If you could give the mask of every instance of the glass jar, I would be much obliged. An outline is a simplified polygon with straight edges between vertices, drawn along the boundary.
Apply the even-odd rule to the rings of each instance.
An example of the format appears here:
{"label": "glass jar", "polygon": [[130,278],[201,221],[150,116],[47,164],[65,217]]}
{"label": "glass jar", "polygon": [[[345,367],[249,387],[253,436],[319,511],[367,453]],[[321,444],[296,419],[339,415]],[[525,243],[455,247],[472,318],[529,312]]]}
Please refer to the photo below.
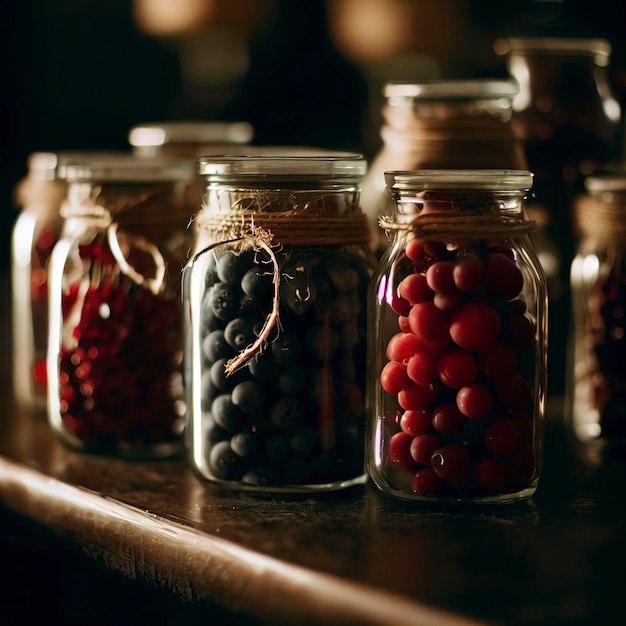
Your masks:
{"label": "glass jar", "polygon": [[395,202],[394,219],[383,224],[394,236],[374,274],[369,300],[368,377],[369,381],[367,463],[373,482],[384,492],[402,499],[449,503],[505,503],[529,498],[535,492],[541,470],[546,377],[547,307],[545,276],[534,250],[530,236],[535,224],[525,214],[524,202],[532,182],[532,174],[522,170],[427,170],[411,172],[388,172],[384,175]]}
{"label": "glass jar", "polygon": [[369,167],[362,184],[363,208],[370,221],[373,246],[381,255],[389,241],[378,225],[378,218],[393,213],[393,201],[386,192],[384,172],[390,170],[505,168],[526,169],[523,144],[515,137],[510,123],[513,99],[519,88],[514,80],[474,79],[470,80],[443,80],[420,83],[390,82],[383,86],[384,105],[382,110],[383,124],[380,131],[382,146]]}
{"label": "glass jar", "polygon": [[271,155],[208,157],[199,159],[199,170],[207,179],[205,202],[197,220],[200,237],[196,252],[184,271],[183,288],[187,327],[186,360],[189,450],[192,466],[207,480],[236,489],[290,493],[336,490],[364,482],[364,426],[366,293],[372,269],[367,260],[369,230],[360,206],[360,181],[367,164],[361,155],[337,153],[313,156],[307,154],[280,156],[273,151]]}
{"label": "glass jar", "polygon": [[547,237],[552,244],[548,264],[544,264],[549,280],[551,338],[550,343],[551,374],[549,383],[551,395],[563,396],[566,376],[565,356],[568,332],[567,324],[570,308],[570,269],[575,250],[575,239],[572,228],[571,209],[573,198],[584,191],[584,178],[618,159],[620,148],[621,107],[610,82],[608,72],[611,59],[611,44],[602,38],[584,38],[536,37],[499,39],[494,44],[494,49],[504,60],[509,73],[520,85],[519,91],[513,101],[512,125],[516,135],[523,143],[529,170],[534,173],[533,199],[528,208],[543,215]]}
{"label": "glass jar", "polygon": [[183,202],[184,188],[193,175],[193,163],[177,160],[140,159],[127,154],[73,160],[59,168],[59,176],[69,187],[61,211],[66,223],[50,258],[49,277],[48,410],[50,425],[65,445],[83,451],[132,457],[167,456],[181,451],[185,409],[182,382],[182,312],[180,273],[191,245],[188,212]]}
{"label": "glass jar", "polygon": [[59,236],[62,224],[60,209],[65,193],[65,184],[56,178],[58,154],[40,152],[29,155],[26,176],[18,183],[14,191],[14,204],[20,210],[13,227],[11,243],[12,325],[13,392],[16,403],[20,408],[46,410],[47,379],[45,366],[48,328],[47,265],[51,251]]}
{"label": "glass jar", "polygon": [[[245,121],[209,121],[178,120],[163,122],[134,125],[129,131],[128,140],[134,154],[141,157],[150,158],[158,157],[165,158],[191,158],[195,164],[195,159],[206,154],[223,154],[239,147],[243,148],[251,142],[254,134],[252,126]],[[193,179],[185,193],[187,206],[194,215],[199,210],[205,190],[205,180],[196,170]]]}
{"label": "glass jar", "polygon": [[567,415],[572,431],[582,441],[600,440],[611,446],[623,446],[626,442],[626,352],[625,348],[626,274],[626,173],[593,176],[586,179],[586,193],[580,195],[573,204],[573,217],[578,240],[578,251],[571,265],[572,321],[570,331],[570,371],[568,377],[568,408]]}

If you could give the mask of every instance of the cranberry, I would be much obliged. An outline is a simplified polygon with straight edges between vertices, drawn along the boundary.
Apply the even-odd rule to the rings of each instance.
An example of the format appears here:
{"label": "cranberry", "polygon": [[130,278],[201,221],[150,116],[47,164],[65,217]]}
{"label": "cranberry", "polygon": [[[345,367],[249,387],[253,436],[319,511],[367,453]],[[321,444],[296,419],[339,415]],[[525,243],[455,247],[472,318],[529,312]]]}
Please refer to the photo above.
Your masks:
{"label": "cranberry", "polygon": [[444,293],[436,293],[433,298],[433,301],[436,307],[449,314],[453,311],[463,302],[464,298],[462,292],[455,290]]}
{"label": "cranberry", "polygon": [[447,315],[439,309],[431,302],[423,302],[415,305],[411,310],[409,314],[409,323],[414,334],[421,339],[435,342],[447,339],[449,336],[449,320]]}
{"label": "cranberry", "polygon": [[446,385],[453,388],[460,388],[473,382],[478,375],[478,367],[476,361],[471,353],[461,348],[446,351],[439,355],[436,364],[436,372],[441,381]]}
{"label": "cranberry", "polygon": [[431,403],[435,400],[436,396],[435,392],[430,389],[419,385],[410,381],[410,384],[398,393],[398,402],[402,409],[406,410],[415,409],[423,409],[429,407]]}
{"label": "cranberry", "polygon": [[431,457],[440,444],[439,440],[435,435],[423,434],[415,437],[411,443],[410,448],[410,452],[412,457],[419,465],[431,466]]}
{"label": "cranberry", "polygon": [[410,379],[419,384],[426,387],[431,384],[435,376],[435,358],[427,348],[419,348],[417,352],[407,361],[407,372]]}
{"label": "cranberry", "polygon": [[454,266],[453,275],[454,283],[459,290],[463,292],[469,293],[477,291],[482,287],[485,275],[485,264],[481,258],[475,253],[465,253],[458,256]]}
{"label": "cranberry", "polygon": [[454,262],[446,260],[441,260],[433,263],[427,270],[426,275],[427,284],[433,292],[446,293],[455,290],[455,283],[453,275],[455,265]]}
{"label": "cranberry", "polygon": [[433,296],[433,292],[429,286],[426,278],[423,274],[415,273],[409,275],[400,282],[398,289],[398,294],[412,305],[426,301],[431,300]]}
{"label": "cranberry", "polygon": [[488,346],[479,352],[478,357],[478,362],[481,372],[488,378],[495,383],[502,382],[515,374],[516,370],[516,356],[514,351],[509,347],[501,343],[497,342]]}
{"label": "cranberry", "polygon": [[498,400],[502,406],[508,408],[526,410],[532,402],[533,397],[531,388],[528,382],[520,375],[517,374],[497,385],[496,389],[496,393]]}
{"label": "cranberry", "polygon": [[463,428],[466,418],[454,403],[446,403],[438,406],[432,411],[432,425],[435,430],[443,434],[451,434],[459,431]]}
{"label": "cranberry", "polygon": [[403,469],[411,471],[415,468],[415,462],[411,455],[411,444],[413,440],[413,437],[404,432],[400,432],[393,435],[389,442],[389,459],[392,464],[397,465]]}
{"label": "cranberry", "polygon": [[471,464],[470,457],[466,449],[458,445],[450,444],[438,448],[431,457],[432,468],[433,468],[438,477],[454,485],[459,485],[469,476]]}
{"label": "cranberry", "polygon": [[428,409],[417,409],[413,410],[407,410],[402,413],[399,420],[399,426],[404,432],[410,435],[415,436],[424,434],[428,429],[430,427],[432,418],[431,413]]}
{"label": "cranberry", "polygon": [[463,304],[451,313],[449,332],[454,342],[461,347],[471,350],[482,350],[497,339],[500,334],[502,326],[500,316],[494,308],[483,302],[475,301]]}
{"label": "cranberry", "polygon": [[404,333],[400,332],[393,336],[387,344],[386,355],[389,360],[394,360],[402,363],[406,363],[410,357],[423,347],[423,343],[417,336],[412,333]]}
{"label": "cranberry", "polygon": [[501,490],[508,478],[508,465],[501,459],[497,457],[487,456],[479,459],[476,464],[473,477],[476,483],[480,486],[491,491],[497,490]]}
{"label": "cranberry", "polygon": [[509,341],[513,349],[520,350],[528,348],[533,345],[535,338],[535,331],[534,326],[530,319],[525,314],[511,314],[506,318],[506,322],[508,329]]}
{"label": "cranberry", "polygon": [[407,387],[410,382],[406,367],[403,364],[396,361],[389,361],[384,367],[381,373],[380,378],[381,385],[385,392],[393,395],[397,394]]}
{"label": "cranberry", "polygon": [[493,407],[493,397],[489,389],[483,385],[478,383],[473,383],[459,389],[456,398],[456,403],[459,410],[466,416],[472,419],[480,419],[486,417],[491,411]]}
{"label": "cranberry", "polygon": [[413,477],[412,486],[413,492],[419,495],[436,495],[443,485],[444,483],[432,467],[424,467],[416,472]]}
{"label": "cranberry", "polygon": [[508,456],[518,451],[522,443],[522,438],[519,429],[513,420],[509,418],[497,418],[488,425],[485,431],[483,439],[485,445],[488,450],[499,456]]}
{"label": "cranberry", "polygon": [[485,285],[488,294],[493,297],[502,301],[508,301],[518,296],[523,287],[523,275],[519,267],[515,261],[501,252],[493,252],[486,255],[485,260]]}

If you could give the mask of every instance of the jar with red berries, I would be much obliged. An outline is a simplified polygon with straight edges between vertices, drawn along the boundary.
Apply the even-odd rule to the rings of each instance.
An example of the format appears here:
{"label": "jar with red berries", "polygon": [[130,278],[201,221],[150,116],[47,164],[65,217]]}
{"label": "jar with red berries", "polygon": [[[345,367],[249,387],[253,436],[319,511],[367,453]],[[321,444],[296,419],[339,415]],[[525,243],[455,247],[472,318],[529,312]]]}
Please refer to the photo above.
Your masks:
{"label": "jar with red berries", "polygon": [[623,450],[626,442],[626,172],[591,176],[585,180],[586,191],[575,199],[572,212],[575,232],[578,240],[578,249],[571,266],[572,316],[568,360],[570,367],[567,384],[567,416],[573,433],[583,442],[600,441],[613,450]]}
{"label": "jar with red berries", "polygon": [[194,255],[184,271],[183,288],[187,329],[185,364],[188,413],[188,442],[190,461],[200,476],[213,483],[250,492],[309,493],[338,490],[365,482],[364,449],[365,419],[366,294],[372,270],[368,257],[369,228],[360,206],[360,180],[367,166],[363,156],[353,154],[287,151],[283,156],[271,149],[264,155],[201,157],[198,170],[206,177],[207,191],[202,209],[197,218],[199,237]]}
{"label": "jar with red berries", "polygon": [[59,236],[62,225],[60,209],[65,193],[65,184],[56,177],[58,154],[40,152],[29,155],[26,176],[16,184],[14,192],[14,203],[19,212],[13,226],[11,243],[12,326],[13,394],[19,408],[45,411],[47,383],[45,360],[46,356],[48,327],[47,264],[51,251]]}
{"label": "jar with red berries", "polygon": [[396,205],[392,216],[381,219],[381,224],[392,236],[392,242],[380,261],[373,277],[369,303],[368,382],[368,416],[367,467],[372,480],[384,493],[403,499],[447,504],[506,503],[530,498],[536,490],[541,470],[546,377],[547,317],[546,278],[529,237],[535,227],[525,211],[525,199],[532,185],[532,174],[524,170],[426,170],[385,172],[385,180]]}
{"label": "jar with red berries", "polygon": [[182,312],[180,273],[192,242],[187,227],[190,217],[183,201],[184,189],[193,174],[193,163],[177,160],[141,159],[125,153],[70,160],[59,167],[59,177],[67,183],[67,193],[61,211],[66,223],[50,257],[49,272],[48,416],[53,430],[66,445],[82,451],[130,457],[158,457],[181,453],[185,411],[182,381]]}

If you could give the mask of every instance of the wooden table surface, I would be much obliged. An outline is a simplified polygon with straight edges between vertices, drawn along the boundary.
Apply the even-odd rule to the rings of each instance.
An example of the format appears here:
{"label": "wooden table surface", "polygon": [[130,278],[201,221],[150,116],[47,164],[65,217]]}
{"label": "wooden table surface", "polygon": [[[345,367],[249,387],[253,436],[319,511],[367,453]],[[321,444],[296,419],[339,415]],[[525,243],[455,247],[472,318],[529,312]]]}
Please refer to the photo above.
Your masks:
{"label": "wooden table surface", "polygon": [[522,505],[450,510],[390,500],[369,483],[340,493],[312,497],[288,498],[226,492],[204,482],[182,461],[140,462],[98,457],[67,450],[52,435],[42,415],[19,412],[11,403],[10,369],[7,365],[9,328],[5,311],[3,318],[0,417],[0,503],[50,530],[107,568],[131,580],[143,581],[194,604],[213,603],[236,615],[253,617],[256,623],[279,624],[395,625],[414,624],[512,624],[537,625],[614,623],[613,616],[621,612],[626,560],[626,461],[605,454],[596,446],[578,446],[564,434],[559,400],[550,401],[543,476],[534,499]]}

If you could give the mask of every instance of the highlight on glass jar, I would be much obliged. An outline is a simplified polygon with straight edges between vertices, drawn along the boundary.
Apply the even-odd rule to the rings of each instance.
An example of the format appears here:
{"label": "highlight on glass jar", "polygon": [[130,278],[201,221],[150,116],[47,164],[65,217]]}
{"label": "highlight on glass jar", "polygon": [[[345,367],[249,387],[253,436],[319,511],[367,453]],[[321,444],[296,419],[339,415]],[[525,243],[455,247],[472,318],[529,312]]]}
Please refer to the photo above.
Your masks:
{"label": "highlight on glass jar", "polygon": [[585,181],[586,191],[573,201],[573,222],[578,241],[576,254],[571,265],[572,319],[569,336],[566,419],[576,437],[583,442],[599,440],[611,447],[623,447],[626,442],[626,328],[624,312],[626,307],[626,171],[589,176]]}
{"label": "highlight on glass jar", "polygon": [[26,176],[16,185],[14,192],[14,203],[19,212],[13,227],[11,242],[12,322],[13,395],[18,406],[25,409],[38,409],[45,410],[47,393],[46,357],[48,328],[47,265],[52,249],[60,234],[62,223],[60,209],[65,193],[65,184],[58,180],[56,172],[59,158],[58,153],[38,152],[28,156]]}
{"label": "highlight on glass jar", "polygon": [[426,170],[407,172],[385,172],[385,179],[396,204],[393,216],[380,221],[394,238],[375,271],[369,296],[368,383],[368,417],[367,466],[372,480],[383,492],[402,499],[449,503],[506,503],[530,498],[536,489],[541,471],[546,377],[547,305],[545,277],[529,236],[535,226],[525,213],[524,202],[532,184],[532,174],[524,170]]}
{"label": "highlight on glass jar", "polygon": [[59,173],[69,189],[61,210],[66,223],[50,258],[48,370],[48,414],[51,427],[65,445],[84,451],[132,457],[155,457],[181,453],[185,411],[182,384],[182,311],[180,273],[191,245],[188,227],[189,215],[183,204],[183,190],[193,174],[193,163],[177,160],[139,159],[125,153],[104,157],[84,158],[61,165]]}
{"label": "highlight on glass jar", "polygon": [[235,489],[289,493],[332,491],[364,482],[364,414],[366,338],[366,297],[372,270],[367,257],[369,229],[361,209],[359,183],[367,164],[362,156],[349,153],[290,152],[282,157],[273,150],[270,155],[207,157],[199,159],[199,170],[207,179],[206,201],[197,219],[199,238],[194,255],[184,270],[183,287],[187,329],[185,363],[188,416],[186,441],[192,466],[207,480]]}

